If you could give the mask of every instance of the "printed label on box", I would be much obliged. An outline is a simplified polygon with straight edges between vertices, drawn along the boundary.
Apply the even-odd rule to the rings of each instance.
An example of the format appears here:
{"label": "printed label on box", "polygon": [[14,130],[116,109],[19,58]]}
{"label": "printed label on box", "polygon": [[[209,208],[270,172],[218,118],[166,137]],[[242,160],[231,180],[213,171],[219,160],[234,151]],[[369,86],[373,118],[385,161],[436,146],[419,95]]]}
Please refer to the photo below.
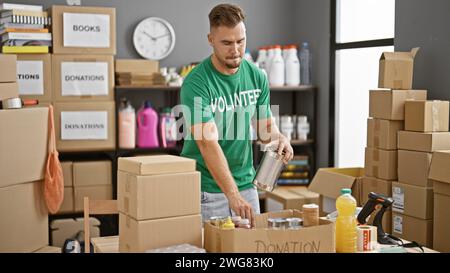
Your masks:
{"label": "printed label on box", "polygon": [[85,111],[81,112],[61,112],[61,140],[107,140],[108,136],[108,113],[105,111]]}
{"label": "printed label on box", "polygon": [[95,96],[104,95],[108,95],[108,62],[63,62],[61,65],[61,96],[77,96],[90,95]]}
{"label": "printed label on box", "polygon": [[81,47],[104,48],[108,48],[110,45],[110,16],[102,14],[90,14],[68,13],[63,13],[63,43],[64,47]]}
{"label": "printed label on box", "polygon": [[403,188],[393,186],[392,189],[392,191],[394,202],[392,206],[393,206],[393,211],[394,211],[402,213],[404,212],[404,189],[401,189]]}
{"label": "printed label on box", "polygon": [[44,95],[44,82],[43,65],[44,67],[43,61],[25,61],[17,60],[17,81],[20,95]]}
{"label": "printed label on box", "polygon": [[395,215],[394,217],[393,215],[393,224],[394,232],[397,233],[401,234],[403,233],[402,228],[403,226],[402,221],[403,223],[403,218],[404,217]]}

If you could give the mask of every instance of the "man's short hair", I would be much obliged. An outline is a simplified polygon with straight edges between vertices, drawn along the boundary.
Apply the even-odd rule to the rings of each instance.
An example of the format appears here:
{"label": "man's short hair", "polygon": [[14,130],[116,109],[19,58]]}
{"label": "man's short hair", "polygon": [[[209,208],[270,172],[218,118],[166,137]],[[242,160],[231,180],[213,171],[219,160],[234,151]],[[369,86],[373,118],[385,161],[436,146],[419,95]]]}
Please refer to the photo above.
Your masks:
{"label": "man's short hair", "polygon": [[222,26],[230,27],[234,27],[245,19],[245,15],[243,11],[239,6],[231,4],[219,4],[212,9],[209,14],[210,28]]}

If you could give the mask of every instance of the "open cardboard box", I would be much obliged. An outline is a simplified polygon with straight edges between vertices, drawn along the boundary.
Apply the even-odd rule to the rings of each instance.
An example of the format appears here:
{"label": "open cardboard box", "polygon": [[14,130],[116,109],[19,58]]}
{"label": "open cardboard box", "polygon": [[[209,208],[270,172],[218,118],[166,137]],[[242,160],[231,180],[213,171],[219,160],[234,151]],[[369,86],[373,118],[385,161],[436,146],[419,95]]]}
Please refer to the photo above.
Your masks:
{"label": "open cardboard box", "polygon": [[298,217],[302,218],[302,213],[297,210],[284,210],[284,211],[264,213],[256,216],[256,228],[252,229],[241,229],[225,230],[213,225],[209,223],[205,223],[204,228],[204,247],[208,252],[231,253],[312,253],[335,252],[335,232],[334,223],[324,219],[319,219],[319,226],[303,227],[297,230],[283,230],[269,229],[267,222],[268,218],[277,218]]}

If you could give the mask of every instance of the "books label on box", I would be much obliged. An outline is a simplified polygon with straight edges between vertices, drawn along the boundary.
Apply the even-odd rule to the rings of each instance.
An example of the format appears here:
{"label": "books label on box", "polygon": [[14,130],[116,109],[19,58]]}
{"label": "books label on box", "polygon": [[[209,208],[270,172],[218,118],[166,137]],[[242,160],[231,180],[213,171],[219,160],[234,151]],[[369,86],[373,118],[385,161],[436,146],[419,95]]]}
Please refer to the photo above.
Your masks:
{"label": "books label on box", "polygon": [[64,47],[80,47],[103,48],[110,48],[110,16],[103,14],[95,14],[63,13],[63,43]]}

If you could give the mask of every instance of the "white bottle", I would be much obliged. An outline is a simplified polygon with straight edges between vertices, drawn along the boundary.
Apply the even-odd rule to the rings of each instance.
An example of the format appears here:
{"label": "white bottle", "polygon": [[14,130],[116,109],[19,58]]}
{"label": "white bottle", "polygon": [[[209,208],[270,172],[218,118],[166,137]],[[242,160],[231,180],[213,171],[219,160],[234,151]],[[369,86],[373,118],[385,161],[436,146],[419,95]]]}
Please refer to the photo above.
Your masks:
{"label": "white bottle", "polygon": [[301,65],[300,71],[301,75],[300,77],[302,86],[303,85],[310,85],[311,83],[311,54],[309,50],[308,42],[304,42],[300,51],[300,67]]}
{"label": "white bottle", "polygon": [[309,133],[310,131],[310,126],[307,120],[307,116],[298,116],[297,119],[297,139],[302,141],[306,141]]}
{"label": "white bottle", "polygon": [[283,45],[282,56],[284,61],[286,61],[287,55],[288,57],[288,52],[291,45],[285,45],[284,47]]}
{"label": "white bottle", "polygon": [[259,65],[259,68],[264,69],[266,68],[267,54],[267,49],[265,47],[261,47],[260,49],[259,47],[258,56],[256,61]]}
{"label": "white bottle", "polygon": [[267,60],[265,64],[265,69],[269,78],[270,75],[270,68],[272,61],[272,60],[274,56],[274,50],[273,46],[269,46],[268,49],[268,53]]}
{"label": "white bottle", "polygon": [[285,81],[285,68],[284,61],[282,57],[281,46],[277,45],[278,46],[274,46],[274,56],[272,60],[270,65],[269,80],[269,84],[272,86],[283,86]]}
{"label": "white bottle", "polygon": [[244,57],[248,62],[253,63],[254,63],[253,57],[252,56],[250,52],[251,51],[247,49],[245,53]]}
{"label": "white bottle", "polygon": [[288,49],[288,50],[285,62],[286,73],[286,77],[285,81],[287,86],[298,86],[300,83],[300,63],[297,54],[297,47],[294,45],[290,45]]}
{"label": "white bottle", "polygon": [[294,131],[294,127],[292,117],[288,115],[284,115],[282,116],[281,117],[281,132],[289,141],[292,139]]}

